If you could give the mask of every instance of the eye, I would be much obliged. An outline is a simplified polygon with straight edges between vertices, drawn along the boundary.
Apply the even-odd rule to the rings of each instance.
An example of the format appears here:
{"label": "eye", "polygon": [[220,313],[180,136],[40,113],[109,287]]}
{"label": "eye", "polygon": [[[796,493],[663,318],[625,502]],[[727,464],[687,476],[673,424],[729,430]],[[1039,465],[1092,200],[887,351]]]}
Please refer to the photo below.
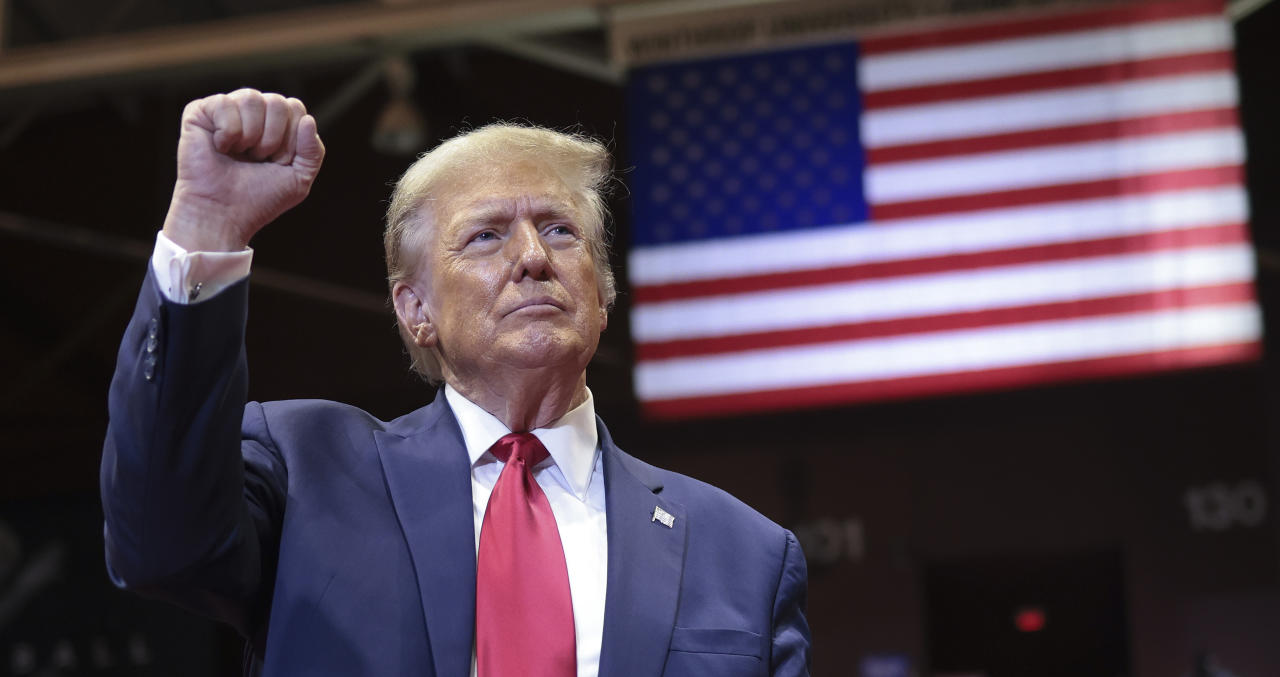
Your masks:
{"label": "eye", "polygon": [[491,230],[484,230],[474,235],[468,242],[480,242],[493,240],[497,238],[497,234]]}
{"label": "eye", "polygon": [[576,233],[572,226],[565,224],[554,224],[547,229],[547,234],[552,235],[557,235],[574,236]]}

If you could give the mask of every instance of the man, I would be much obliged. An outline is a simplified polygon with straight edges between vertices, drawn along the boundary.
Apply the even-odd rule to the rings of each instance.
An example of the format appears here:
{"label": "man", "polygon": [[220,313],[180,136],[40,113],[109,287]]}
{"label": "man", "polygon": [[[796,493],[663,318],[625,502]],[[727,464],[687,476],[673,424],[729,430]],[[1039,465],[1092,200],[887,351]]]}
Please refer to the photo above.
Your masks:
{"label": "man", "polygon": [[243,345],[250,237],[306,195],[325,155],[314,121],[298,100],[243,90],[191,102],[183,113],[174,196],[113,379],[102,475],[108,567],[116,584],[167,599],[229,623],[247,637],[246,672],[273,675],[610,675],[807,675],[809,660],[804,559],[792,535],[717,489],[640,462],[617,448],[595,415],[584,377],[614,294],[604,248],[602,186],[608,174],[608,156],[598,143],[545,130],[496,125],[450,140],[415,163],[398,183],[388,215],[386,240],[392,299],[415,369],[444,386],[430,405],[388,423],[350,406],[321,400],[244,404],[247,378]]}

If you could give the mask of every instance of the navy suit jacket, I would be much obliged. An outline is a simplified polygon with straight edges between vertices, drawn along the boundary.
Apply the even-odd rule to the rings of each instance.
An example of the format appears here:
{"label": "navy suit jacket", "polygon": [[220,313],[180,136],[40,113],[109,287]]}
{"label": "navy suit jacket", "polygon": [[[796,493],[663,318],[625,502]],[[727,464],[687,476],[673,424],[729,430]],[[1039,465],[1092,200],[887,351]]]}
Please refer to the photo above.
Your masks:
{"label": "navy suit jacket", "polygon": [[[245,404],[247,372],[243,340],[248,286],[243,281],[203,303],[187,306],[166,302],[149,274],[122,343],[109,397],[110,419],[101,472],[108,568],[115,584],[169,600],[231,624],[249,639],[245,671],[273,675],[398,675],[463,677],[469,674],[474,632],[475,557],[469,461],[459,427],[445,398],[388,423],[353,407],[320,400]],[[806,584],[805,560],[793,535],[717,488],[641,462],[618,448],[598,421],[606,487],[608,548],[607,588],[600,677],[747,675],[808,675],[809,634],[803,610]],[[671,527],[651,519],[656,505],[675,517]]]}

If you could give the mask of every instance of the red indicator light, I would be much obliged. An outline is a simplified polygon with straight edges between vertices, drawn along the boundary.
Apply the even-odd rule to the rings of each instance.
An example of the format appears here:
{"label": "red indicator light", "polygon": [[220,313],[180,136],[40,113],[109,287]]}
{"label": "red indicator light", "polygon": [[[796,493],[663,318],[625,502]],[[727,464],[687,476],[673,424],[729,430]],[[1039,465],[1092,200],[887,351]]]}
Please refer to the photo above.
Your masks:
{"label": "red indicator light", "polygon": [[1014,621],[1016,627],[1020,632],[1029,633],[1041,631],[1045,627],[1046,621],[1046,615],[1042,608],[1038,607],[1022,607],[1015,612]]}

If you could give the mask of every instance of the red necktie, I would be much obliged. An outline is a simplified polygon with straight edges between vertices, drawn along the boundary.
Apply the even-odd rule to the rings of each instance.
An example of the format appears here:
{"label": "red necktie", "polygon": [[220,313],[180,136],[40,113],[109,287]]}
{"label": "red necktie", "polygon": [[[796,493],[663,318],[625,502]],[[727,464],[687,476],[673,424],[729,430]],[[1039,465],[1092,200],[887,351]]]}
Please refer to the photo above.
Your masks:
{"label": "red necktie", "polygon": [[549,455],[543,444],[531,433],[511,433],[498,440],[489,450],[505,465],[490,496],[482,525],[477,564],[476,624],[478,677],[575,677],[577,673],[574,621],[566,562],[555,519],[548,500],[532,476],[531,469]]}

